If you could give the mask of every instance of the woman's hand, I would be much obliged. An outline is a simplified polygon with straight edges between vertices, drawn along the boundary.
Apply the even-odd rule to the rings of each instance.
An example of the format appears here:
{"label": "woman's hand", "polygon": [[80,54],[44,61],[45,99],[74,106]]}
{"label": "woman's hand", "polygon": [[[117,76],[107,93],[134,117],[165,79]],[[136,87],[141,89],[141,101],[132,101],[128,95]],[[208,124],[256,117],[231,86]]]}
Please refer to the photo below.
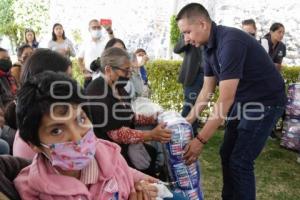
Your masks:
{"label": "woman's hand", "polygon": [[155,181],[158,180],[151,177],[149,177],[153,179],[150,179],[146,178],[146,180],[138,181],[140,182],[135,183],[135,192],[131,192],[129,199],[130,200],[155,200],[158,194],[158,190],[157,190],[156,186],[155,186],[150,183],[154,183],[151,181]]}
{"label": "woman's hand", "polygon": [[171,139],[171,130],[164,128],[166,127],[166,123],[161,123],[159,124],[158,124],[155,128],[150,131],[151,136],[152,140],[161,142],[162,143],[166,143],[170,141]]}

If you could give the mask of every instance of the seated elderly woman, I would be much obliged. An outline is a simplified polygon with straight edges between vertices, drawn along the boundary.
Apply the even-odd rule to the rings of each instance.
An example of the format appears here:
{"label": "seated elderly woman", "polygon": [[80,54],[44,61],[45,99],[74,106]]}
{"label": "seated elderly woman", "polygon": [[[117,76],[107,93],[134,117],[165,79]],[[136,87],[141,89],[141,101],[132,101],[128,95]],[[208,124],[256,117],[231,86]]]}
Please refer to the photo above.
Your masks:
{"label": "seated elderly woman", "polygon": [[[171,138],[171,131],[165,128],[165,124],[156,124],[156,121],[154,117],[147,117],[139,115],[135,115],[132,110],[128,94],[124,88],[130,78],[132,70],[130,58],[127,52],[119,48],[113,47],[104,51],[101,57],[101,71],[103,75],[92,81],[86,90],[86,95],[90,102],[89,109],[96,136],[103,139],[115,142],[121,146],[123,155],[129,165],[147,174],[154,176],[156,173],[154,169],[155,163],[155,149],[145,143],[148,141],[158,141],[164,143],[168,142]],[[128,150],[129,144],[135,144],[137,143],[143,143],[151,159],[147,159],[147,155],[143,154],[142,155],[136,154],[135,159],[140,159],[139,165],[144,165],[142,166],[137,166],[132,163],[132,157],[129,157]],[[154,129],[147,131],[136,130],[134,126],[138,124],[151,125],[157,125]]]}

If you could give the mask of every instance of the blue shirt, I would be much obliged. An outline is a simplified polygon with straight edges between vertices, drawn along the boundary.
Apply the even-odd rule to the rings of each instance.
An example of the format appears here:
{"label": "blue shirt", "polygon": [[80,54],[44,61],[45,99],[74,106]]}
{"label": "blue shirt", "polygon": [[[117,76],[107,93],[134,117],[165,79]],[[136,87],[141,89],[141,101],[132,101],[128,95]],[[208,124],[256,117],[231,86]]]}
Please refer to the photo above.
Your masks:
{"label": "blue shirt", "polygon": [[255,38],[252,37],[246,33],[238,29],[219,25],[218,27],[213,21],[208,43],[204,47],[204,72],[205,76],[215,76],[218,81],[233,79],[239,79],[239,83],[236,91],[235,102],[245,103],[252,102],[262,103],[267,106],[271,106],[276,105],[281,106],[285,105],[286,99],[284,80],[280,74],[276,69],[271,59],[268,54]]}

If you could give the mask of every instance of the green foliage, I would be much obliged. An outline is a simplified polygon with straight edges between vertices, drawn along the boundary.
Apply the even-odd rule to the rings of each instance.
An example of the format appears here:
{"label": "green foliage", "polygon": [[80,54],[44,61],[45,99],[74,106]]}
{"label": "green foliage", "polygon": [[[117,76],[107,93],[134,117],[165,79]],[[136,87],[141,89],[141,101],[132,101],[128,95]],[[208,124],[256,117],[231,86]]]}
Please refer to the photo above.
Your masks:
{"label": "green foliage", "polygon": [[[183,100],[183,94],[182,85],[177,82],[179,71],[181,65],[181,61],[159,60],[147,63],[147,69],[152,92],[152,99],[156,102],[160,104],[166,109],[173,109],[177,111],[181,111]],[[300,72],[300,67],[285,67],[282,72],[284,78],[287,85],[293,83],[297,82]],[[213,97],[209,107],[203,112],[202,117],[207,116],[210,108],[211,108],[218,97],[218,88]]]}
{"label": "green foliage", "polygon": [[13,8],[14,0],[1,0],[0,7],[0,35],[4,35],[8,36],[12,43],[13,44],[17,44],[20,26],[19,25],[15,23],[14,12]]}
{"label": "green foliage", "polygon": [[76,44],[78,44],[82,43],[83,39],[82,38],[81,30],[77,28],[78,29],[72,29],[71,32],[72,35]]}
{"label": "green foliage", "polygon": [[49,11],[50,0],[38,0],[40,1],[32,0],[15,0],[15,2],[13,6],[14,10],[14,15],[16,24],[20,25],[21,27],[34,29],[35,32],[38,33],[43,29],[47,28],[47,26],[50,22]]}
{"label": "green foliage", "polygon": [[177,79],[179,72],[180,61],[176,61],[156,60],[147,64],[148,77],[152,93],[151,98],[154,102],[158,103],[166,109],[170,109],[179,111],[181,109],[183,101],[183,93],[181,85],[177,81]]}
{"label": "green foliage", "polygon": [[291,83],[299,82],[300,80],[300,67],[295,66],[293,67],[284,67],[282,71],[283,76],[287,85]]}
{"label": "green foliage", "polygon": [[32,0],[1,0],[0,7],[0,34],[8,36],[12,42],[12,45],[15,47],[20,45],[24,40],[24,28],[33,28],[37,34],[49,24],[49,0],[38,0],[40,1]]}
{"label": "green foliage", "polygon": [[170,41],[172,46],[174,46],[176,44],[180,37],[180,31],[177,24],[176,20],[176,16],[174,15],[171,16],[170,29]]}
{"label": "green foliage", "polygon": [[83,74],[81,73],[78,61],[79,60],[76,59],[72,60],[72,77],[76,80],[77,80],[80,85],[83,86],[84,80]]}

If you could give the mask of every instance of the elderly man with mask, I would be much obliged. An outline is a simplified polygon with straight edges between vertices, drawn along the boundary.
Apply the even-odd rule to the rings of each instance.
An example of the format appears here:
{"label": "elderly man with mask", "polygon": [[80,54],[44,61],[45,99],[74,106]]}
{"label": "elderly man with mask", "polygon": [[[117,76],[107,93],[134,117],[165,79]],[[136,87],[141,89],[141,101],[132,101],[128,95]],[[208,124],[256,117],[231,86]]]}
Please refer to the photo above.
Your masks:
{"label": "elderly man with mask", "polygon": [[[89,30],[91,37],[90,39],[89,39],[83,44],[78,56],[79,65],[82,72],[85,76],[85,80],[84,85],[85,88],[92,79],[92,71],[90,68],[90,64],[98,57],[99,57],[104,49],[106,43],[107,43],[108,39],[103,36],[102,27],[100,24],[99,20],[95,19],[92,19],[89,23]],[[109,25],[104,27],[109,36],[109,40],[110,39],[114,38],[114,33],[113,35],[112,27]]]}

